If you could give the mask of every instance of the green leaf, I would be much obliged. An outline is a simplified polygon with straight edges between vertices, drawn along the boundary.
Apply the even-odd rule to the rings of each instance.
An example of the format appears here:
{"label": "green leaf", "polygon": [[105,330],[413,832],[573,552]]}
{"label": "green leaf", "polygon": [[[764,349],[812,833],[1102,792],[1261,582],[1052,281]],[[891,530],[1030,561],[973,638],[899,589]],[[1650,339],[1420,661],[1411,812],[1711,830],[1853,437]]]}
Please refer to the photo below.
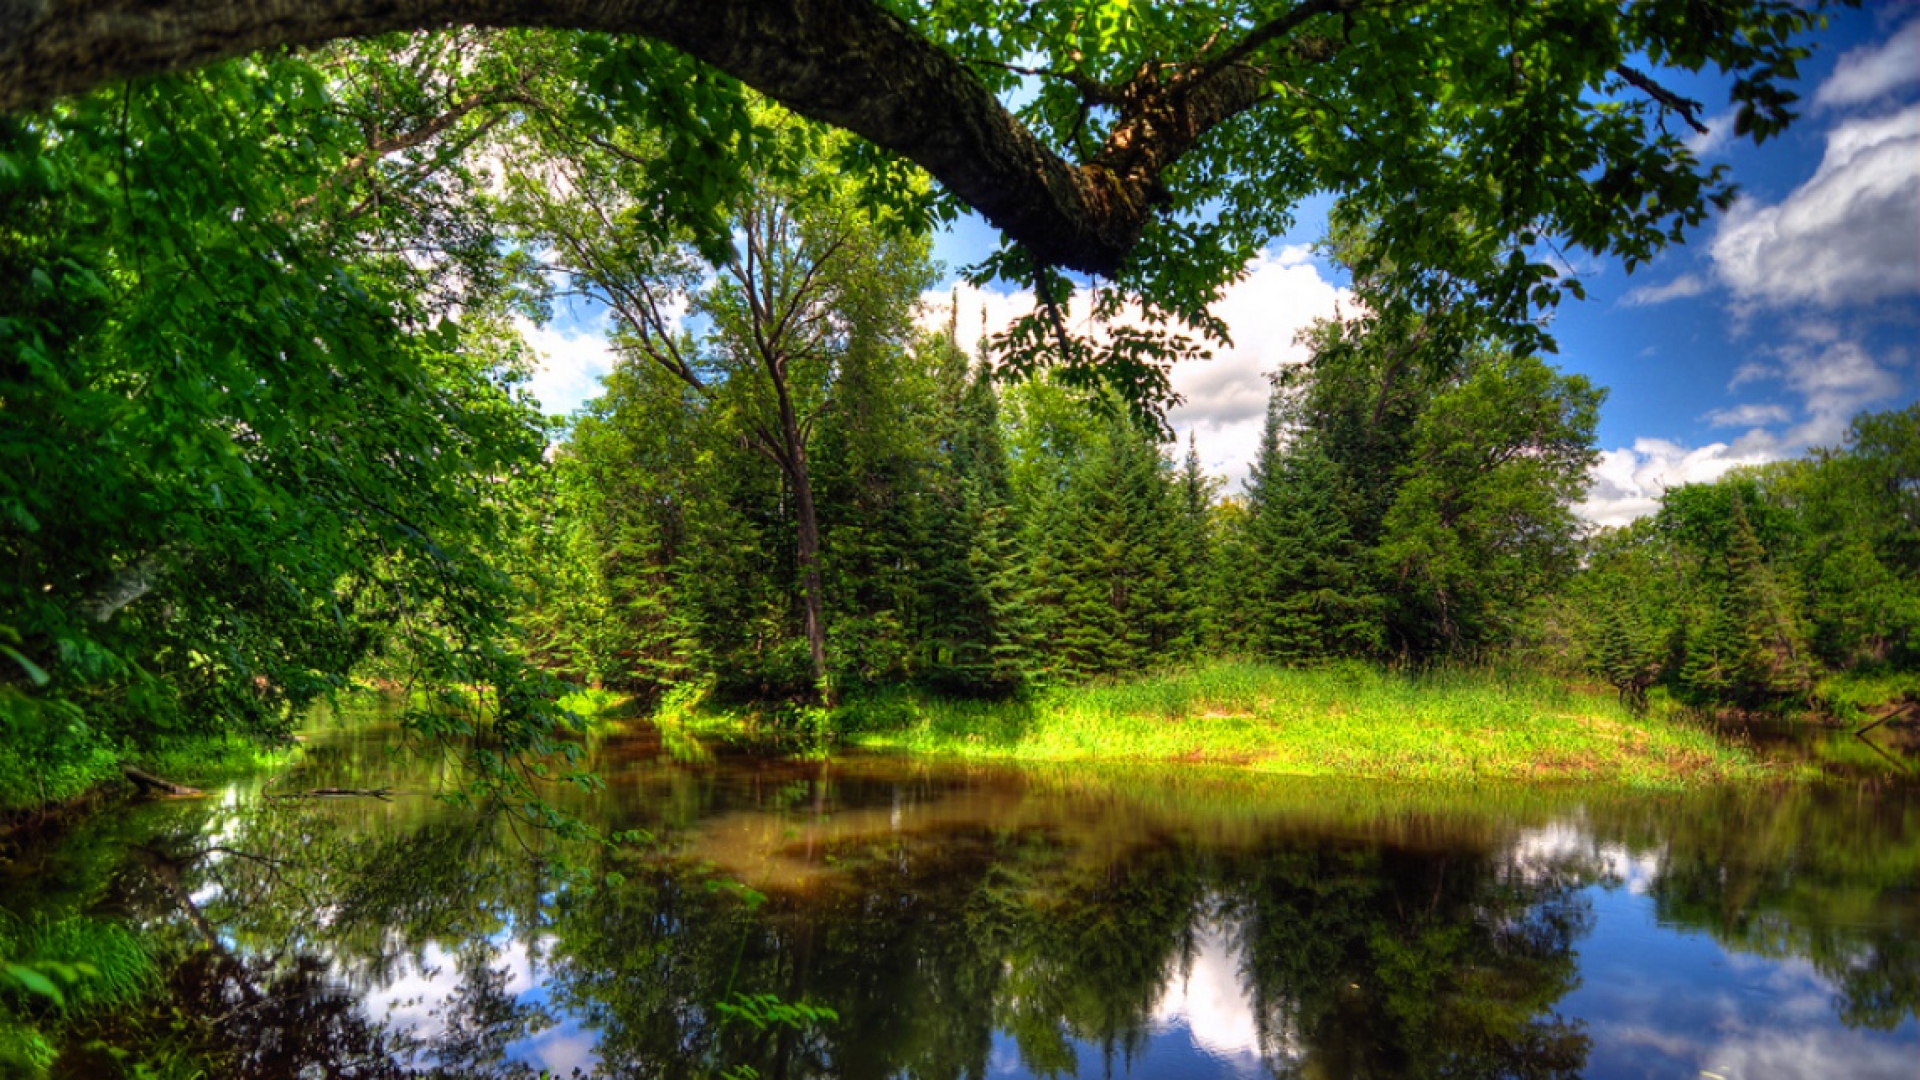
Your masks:
{"label": "green leaf", "polygon": [[37,686],[46,686],[50,680],[49,674],[17,650],[9,646],[0,645],[0,652],[12,658],[25,672],[30,680]]}
{"label": "green leaf", "polygon": [[30,967],[21,964],[7,963],[4,968],[6,975],[28,992],[51,999],[57,1004],[65,1006],[64,996],[58,987],[44,975]]}

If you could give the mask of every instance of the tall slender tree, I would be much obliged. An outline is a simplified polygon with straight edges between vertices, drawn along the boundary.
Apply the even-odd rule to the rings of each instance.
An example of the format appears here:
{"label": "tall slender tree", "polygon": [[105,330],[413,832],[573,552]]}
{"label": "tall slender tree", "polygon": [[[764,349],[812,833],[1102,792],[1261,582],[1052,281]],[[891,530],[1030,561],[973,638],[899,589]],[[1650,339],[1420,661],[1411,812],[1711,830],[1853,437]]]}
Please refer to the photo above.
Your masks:
{"label": "tall slender tree", "polygon": [[[832,697],[820,512],[811,457],[815,432],[839,393],[850,362],[867,352],[905,349],[911,333],[910,311],[931,276],[925,241],[910,237],[864,202],[857,183],[837,174],[831,164],[834,142],[798,120],[776,121],[787,142],[787,167],[770,166],[752,179],[748,192],[734,208],[732,243],[705,277],[684,236],[664,235],[645,205],[636,205],[622,188],[623,178],[645,170],[647,157],[594,143],[541,140],[533,148],[547,168],[528,168],[528,177],[560,176],[564,184],[533,181],[518,185],[518,202],[529,237],[548,244],[558,267],[609,307],[619,325],[618,344],[632,357],[671,375],[710,408],[727,414],[730,428],[778,473],[790,509],[798,600],[812,678],[821,697]],[[683,308],[706,322],[707,332],[697,338],[679,329],[677,312]]]}

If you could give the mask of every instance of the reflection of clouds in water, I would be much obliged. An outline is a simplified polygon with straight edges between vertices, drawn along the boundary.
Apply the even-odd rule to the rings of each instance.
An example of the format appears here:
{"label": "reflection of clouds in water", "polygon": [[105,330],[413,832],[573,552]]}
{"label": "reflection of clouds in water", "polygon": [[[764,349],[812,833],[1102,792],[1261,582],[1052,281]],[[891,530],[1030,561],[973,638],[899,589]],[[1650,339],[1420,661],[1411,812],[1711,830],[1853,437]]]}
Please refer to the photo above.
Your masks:
{"label": "reflection of clouds in water", "polygon": [[1218,927],[1203,924],[1196,935],[1197,947],[1190,966],[1183,972],[1176,970],[1164,988],[1152,1014],[1156,1034],[1184,1027],[1193,1045],[1238,1075],[1253,1076],[1261,1074],[1260,1032],[1254,1009],[1241,979],[1242,959],[1231,943],[1233,937]]}
{"label": "reflection of clouds in water", "polygon": [[1587,984],[1566,1001],[1569,1011],[1587,1016],[1595,1046],[1588,1062],[1594,1076],[1698,1076],[1709,1073],[1731,1080],[1915,1080],[1920,1074],[1911,1024],[1889,1036],[1839,1025],[1834,1009],[1836,987],[1805,958],[1759,956],[1732,951],[1701,932],[1673,933],[1673,927],[1660,925],[1648,898],[1616,894],[1582,960]]}
{"label": "reflection of clouds in water", "polygon": [[572,1075],[576,1070],[583,1075],[591,1074],[599,1065],[596,1049],[599,1035],[576,1018],[569,1017],[556,1026],[531,1037],[510,1043],[506,1048],[507,1057],[560,1077]]}
{"label": "reflection of clouds in water", "polygon": [[1776,1077],[1785,1080],[1826,1080],[1843,1077],[1852,1080],[1911,1080],[1920,1070],[1911,1050],[1882,1044],[1864,1046],[1846,1031],[1822,1030],[1809,1033],[1784,1031],[1770,1028],[1723,1039],[1703,1056],[1703,1067],[1727,1078]]}
{"label": "reflection of clouds in water", "polygon": [[1699,1075],[1711,1073],[1729,1080],[1913,1080],[1918,1067],[1911,1049],[1882,1043],[1865,1044],[1852,1032],[1835,1029],[1783,1029],[1774,1025],[1753,1026],[1735,1021],[1733,1028],[1685,1034],[1657,1030],[1649,1027],[1605,1025],[1595,1030],[1596,1037],[1624,1046],[1642,1048],[1672,1060],[1681,1067],[1668,1075]]}
{"label": "reflection of clouds in water", "polygon": [[[422,1043],[430,1058],[432,1041],[448,1035],[446,1007],[463,984],[459,955],[436,942],[429,942],[416,953],[396,959],[390,980],[369,990],[361,999],[365,1016],[397,1035]],[[584,1069],[594,1063],[595,1034],[570,1018],[554,1027],[509,1044],[506,1051],[511,1058],[564,1075],[578,1065]],[[525,941],[505,936],[494,942],[495,951],[487,967],[498,977],[503,977],[500,993],[518,1003],[543,1000],[546,994],[536,979],[535,958],[549,953],[556,941],[550,937],[541,938],[531,949]]]}
{"label": "reflection of clouds in water", "polygon": [[1609,885],[1624,885],[1633,895],[1645,895],[1661,868],[1661,856],[1653,851],[1636,855],[1620,843],[1598,843],[1587,823],[1577,817],[1519,832],[1506,855],[1506,867],[1511,874],[1529,885],[1543,885],[1571,871],[1590,873]]}

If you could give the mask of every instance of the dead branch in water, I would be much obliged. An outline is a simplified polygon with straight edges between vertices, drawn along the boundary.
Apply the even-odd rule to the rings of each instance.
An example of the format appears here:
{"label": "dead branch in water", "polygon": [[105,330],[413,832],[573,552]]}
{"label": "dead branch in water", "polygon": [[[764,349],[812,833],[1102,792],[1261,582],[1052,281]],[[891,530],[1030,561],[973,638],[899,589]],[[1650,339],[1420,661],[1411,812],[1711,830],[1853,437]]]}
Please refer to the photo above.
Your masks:
{"label": "dead branch in water", "polygon": [[156,793],[165,798],[204,798],[206,793],[198,789],[177,783],[144,771],[130,765],[121,764],[121,773],[144,793]]}

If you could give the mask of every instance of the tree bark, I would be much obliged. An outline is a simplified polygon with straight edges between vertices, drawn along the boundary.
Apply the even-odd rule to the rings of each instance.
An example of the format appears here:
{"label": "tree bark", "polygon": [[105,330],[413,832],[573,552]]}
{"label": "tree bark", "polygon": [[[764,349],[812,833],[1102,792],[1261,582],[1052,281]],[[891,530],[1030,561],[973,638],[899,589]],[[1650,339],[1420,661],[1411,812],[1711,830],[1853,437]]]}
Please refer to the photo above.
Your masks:
{"label": "tree bark", "polygon": [[[1084,164],[1069,164],[1023,126],[962,63],[872,0],[0,0],[0,113],[29,109],[118,79],[185,68],[263,49],[461,24],[575,29],[650,37],[704,61],[807,117],[854,132],[922,166],[959,198],[1046,264],[1113,277],[1137,241],[1161,192],[1160,174],[1215,126],[1262,100],[1268,87],[1263,69],[1242,60],[1251,48],[1227,50],[1218,63],[1184,65],[1177,76],[1153,68],[1123,87],[1100,88],[1099,97],[1117,102],[1121,118],[1104,147]],[[1339,9],[1353,0],[1307,0],[1242,42],[1263,45],[1314,16]]]}
{"label": "tree bark", "polygon": [[834,704],[827,668],[824,592],[819,560],[820,536],[816,509],[812,493],[805,438],[783,378],[776,377],[775,384],[788,479],[794,491],[797,529],[796,562],[802,581],[804,620],[813,677],[822,704]]}

